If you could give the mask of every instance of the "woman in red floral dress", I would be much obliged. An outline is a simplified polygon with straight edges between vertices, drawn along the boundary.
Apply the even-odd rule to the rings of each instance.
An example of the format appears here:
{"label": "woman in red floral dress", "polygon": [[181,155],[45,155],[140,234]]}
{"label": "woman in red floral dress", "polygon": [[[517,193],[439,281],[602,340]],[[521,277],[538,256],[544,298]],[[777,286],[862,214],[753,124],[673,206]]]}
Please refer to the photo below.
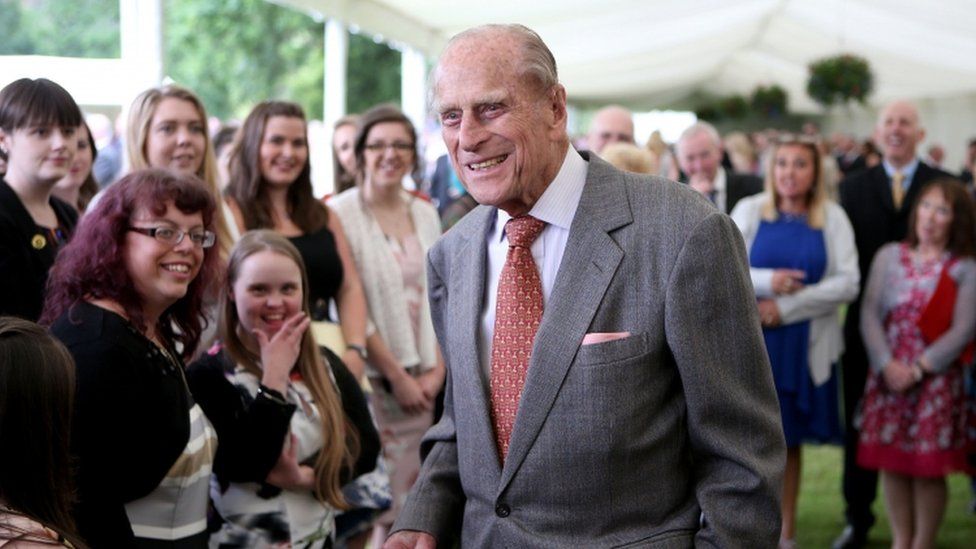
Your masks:
{"label": "woman in red floral dress", "polygon": [[892,528],[894,548],[933,547],[947,501],[945,474],[967,470],[966,455],[976,440],[976,415],[964,392],[963,370],[972,355],[971,345],[976,327],[976,270],[972,200],[955,180],[937,180],[923,189],[911,213],[907,242],[885,245],[874,258],[862,305],[861,329],[873,370],[867,382],[861,410],[858,463],[863,467],[881,470],[886,506]]}

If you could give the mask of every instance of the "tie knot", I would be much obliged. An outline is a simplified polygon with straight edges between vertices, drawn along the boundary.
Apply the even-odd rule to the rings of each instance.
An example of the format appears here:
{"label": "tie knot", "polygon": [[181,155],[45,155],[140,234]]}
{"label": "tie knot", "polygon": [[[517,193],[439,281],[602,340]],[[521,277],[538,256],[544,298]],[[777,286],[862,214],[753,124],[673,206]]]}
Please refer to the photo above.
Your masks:
{"label": "tie knot", "polygon": [[506,223],[506,232],[510,247],[530,247],[545,226],[545,222],[531,216],[525,215],[512,218]]}
{"label": "tie knot", "polygon": [[892,181],[894,185],[900,185],[903,183],[905,176],[902,172],[898,171],[896,171],[892,176]]}

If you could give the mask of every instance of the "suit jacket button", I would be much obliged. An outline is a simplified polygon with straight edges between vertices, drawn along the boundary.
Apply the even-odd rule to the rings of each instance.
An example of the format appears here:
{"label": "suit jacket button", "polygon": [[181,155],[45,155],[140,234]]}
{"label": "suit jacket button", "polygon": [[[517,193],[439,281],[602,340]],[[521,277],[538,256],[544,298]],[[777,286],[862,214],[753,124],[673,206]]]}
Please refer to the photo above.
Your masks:
{"label": "suit jacket button", "polygon": [[509,506],[503,503],[499,503],[501,504],[496,505],[495,512],[497,516],[501,518],[505,518],[509,516],[511,511]]}

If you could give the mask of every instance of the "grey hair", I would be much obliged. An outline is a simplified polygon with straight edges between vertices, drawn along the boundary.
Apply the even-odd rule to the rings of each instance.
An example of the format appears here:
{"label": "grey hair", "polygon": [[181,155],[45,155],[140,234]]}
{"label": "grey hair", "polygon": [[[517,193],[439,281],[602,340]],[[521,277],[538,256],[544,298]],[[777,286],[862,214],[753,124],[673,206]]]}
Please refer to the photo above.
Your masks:
{"label": "grey hair", "polygon": [[702,121],[698,121],[683,131],[679,138],[677,145],[679,150],[681,147],[681,143],[690,138],[699,134],[703,133],[707,134],[716,148],[721,149],[722,147],[722,143],[720,135],[716,128],[710,123]]}
{"label": "grey hair", "polygon": [[[520,24],[487,24],[465,30],[452,37],[443,51],[447,51],[456,43],[476,36],[506,34],[515,38],[521,46],[521,59],[519,63],[521,75],[534,80],[540,90],[546,91],[551,89],[559,83],[556,62],[552,53],[538,34],[530,28]],[[435,105],[435,96],[439,63],[434,66],[430,74],[428,92],[428,106],[433,112]]]}

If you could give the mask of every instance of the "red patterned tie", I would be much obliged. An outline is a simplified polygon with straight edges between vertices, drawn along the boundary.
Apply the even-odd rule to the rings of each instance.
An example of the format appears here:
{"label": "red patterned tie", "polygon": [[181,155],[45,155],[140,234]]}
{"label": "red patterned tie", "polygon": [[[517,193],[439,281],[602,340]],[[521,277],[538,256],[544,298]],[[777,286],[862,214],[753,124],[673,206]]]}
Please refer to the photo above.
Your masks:
{"label": "red patterned tie", "polygon": [[531,246],[544,227],[544,222],[529,216],[519,216],[509,220],[506,229],[509,246],[506,259],[499,278],[493,340],[492,344],[490,384],[492,415],[499,455],[503,464],[507,452],[520,397],[524,385],[534,339],[543,314],[543,296],[540,276],[531,252]]}

